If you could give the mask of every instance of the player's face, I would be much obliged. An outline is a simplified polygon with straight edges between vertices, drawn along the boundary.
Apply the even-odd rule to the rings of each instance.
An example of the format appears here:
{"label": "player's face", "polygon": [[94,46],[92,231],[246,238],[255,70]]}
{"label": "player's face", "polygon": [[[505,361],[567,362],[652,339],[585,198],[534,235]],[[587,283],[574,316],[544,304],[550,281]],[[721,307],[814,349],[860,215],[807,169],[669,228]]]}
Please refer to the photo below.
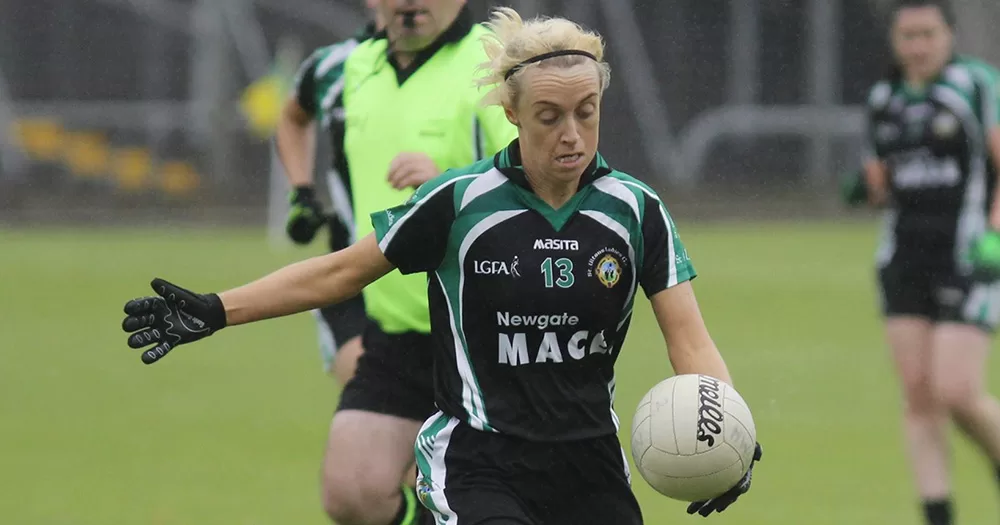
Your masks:
{"label": "player's face", "polygon": [[378,5],[377,10],[387,30],[389,39],[393,44],[395,50],[405,52],[416,52],[428,46],[453,23],[466,0],[376,0]]}
{"label": "player's face", "polygon": [[896,14],[892,30],[892,42],[896,57],[907,76],[926,80],[935,77],[948,60],[953,50],[953,37],[952,32],[940,10],[934,6],[902,8]]}
{"label": "player's face", "polygon": [[531,175],[550,177],[560,182],[569,183],[579,178],[596,153],[598,144],[601,92],[600,76],[594,62],[588,61],[570,68],[552,67],[534,67],[524,70],[520,79],[520,94],[515,108],[506,108],[508,119],[518,127],[523,162],[527,168],[540,171]]}

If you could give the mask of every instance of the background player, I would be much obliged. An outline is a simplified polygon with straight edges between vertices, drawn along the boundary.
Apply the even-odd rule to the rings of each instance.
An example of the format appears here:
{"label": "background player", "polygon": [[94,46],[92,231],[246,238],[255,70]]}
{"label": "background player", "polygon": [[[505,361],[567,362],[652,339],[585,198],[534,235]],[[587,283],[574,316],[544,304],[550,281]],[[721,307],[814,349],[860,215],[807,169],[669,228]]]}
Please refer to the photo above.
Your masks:
{"label": "background player", "polygon": [[[338,96],[344,120],[336,137],[337,170],[349,188],[353,209],[354,238],[365,237],[372,229],[368,215],[404,201],[420,185],[450,167],[461,166],[497,152],[517,134],[498,108],[481,108],[474,83],[475,67],[485,59],[479,39],[486,30],[473,22],[463,0],[378,0],[372,4],[386,28],[357,46],[318,63],[316,69],[335,66],[339,55],[346,55],[339,74],[326,97]],[[363,292],[366,319],[356,371],[345,385],[331,426],[323,468],[323,500],[328,515],[341,525],[364,524],[412,523],[421,509],[410,486],[400,491],[401,482],[414,484],[412,445],[421,424],[434,410],[426,278],[392,273]],[[337,376],[349,377],[350,367],[342,365],[356,353],[350,350],[337,359]],[[300,147],[287,157],[293,163],[311,159]],[[305,165],[288,172],[307,173]],[[348,309],[352,324],[357,309]]]}
{"label": "background player", "polygon": [[[705,373],[731,382],[726,365],[705,328],[690,282],[696,275],[665,206],[648,186],[609,167],[597,152],[601,97],[610,80],[600,37],[564,19],[537,20],[525,25],[515,11],[503,8],[493,19],[497,39],[486,47],[491,63],[483,84],[500,86],[489,100],[504,107],[507,118],[518,127],[518,138],[494,157],[445,174],[423,185],[408,203],[371,215],[376,231],[345,250],[293,264],[245,286],[218,294],[198,295],[158,279],[152,283],[158,295],[128,302],[124,325],[132,348],[157,345],[142,355],[145,362],[155,362],[178,344],[192,342],[225,327],[291,314],[328,303],[346,300],[396,267],[407,273],[427,272],[434,339],[437,414],[427,420],[417,442],[421,499],[441,523],[508,525],[604,523],[642,524],[641,512],[631,490],[626,458],[617,438],[618,421],[614,411],[614,366],[630,324],[633,302],[640,287],[650,299],[676,373]],[[694,503],[688,511],[706,516],[726,508],[749,489],[752,470],[731,490],[714,501]],[[191,316],[205,329],[187,331],[177,320]],[[530,322],[547,314],[567,321]],[[539,249],[538,238],[561,240]]]}
{"label": "background player", "polygon": [[[301,66],[295,80],[295,90],[285,105],[277,131],[277,149],[287,178],[292,187],[286,230],[290,238],[298,244],[309,244],[323,225],[329,226],[329,241],[331,252],[344,248],[354,241],[354,215],[346,157],[343,153],[344,125],[345,120],[342,100],[344,62],[357,45],[385,27],[374,0],[368,0],[366,4],[373,20],[351,38],[343,42],[317,49]],[[318,325],[320,350],[326,372],[335,376],[342,386],[352,377],[361,351],[361,333],[367,321],[362,295],[340,304],[324,307],[314,312]],[[332,165],[326,176],[333,210],[328,216],[316,194],[314,182],[315,140],[317,119],[321,123],[331,142]]]}
{"label": "background player", "polygon": [[954,55],[952,10],[946,0],[900,0],[894,6],[891,33],[892,47],[898,62],[891,75],[874,86],[869,97],[870,120],[864,164],[868,198],[873,205],[887,206],[886,227],[878,254],[878,274],[887,336],[903,386],[906,442],[928,524],[941,525],[952,523],[946,430],[949,415],[995,465],[1000,465],[1000,403],[984,389],[984,372],[991,336],[1000,317],[1000,301],[996,284],[973,282],[970,247],[990,227],[1000,230],[1000,208],[996,204],[996,162],[1000,157],[1000,137],[996,72],[981,62]]}

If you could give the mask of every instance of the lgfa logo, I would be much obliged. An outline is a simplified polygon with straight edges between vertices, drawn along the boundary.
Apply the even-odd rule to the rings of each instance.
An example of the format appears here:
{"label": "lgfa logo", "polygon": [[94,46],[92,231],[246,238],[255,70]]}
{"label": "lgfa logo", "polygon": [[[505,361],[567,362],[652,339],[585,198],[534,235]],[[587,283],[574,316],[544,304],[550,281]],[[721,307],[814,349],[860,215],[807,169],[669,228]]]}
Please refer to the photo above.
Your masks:
{"label": "lgfa logo", "polygon": [[474,261],[474,273],[480,275],[504,275],[519,278],[520,274],[518,269],[519,261],[518,256],[515,255],[511,262],[499,261]]}

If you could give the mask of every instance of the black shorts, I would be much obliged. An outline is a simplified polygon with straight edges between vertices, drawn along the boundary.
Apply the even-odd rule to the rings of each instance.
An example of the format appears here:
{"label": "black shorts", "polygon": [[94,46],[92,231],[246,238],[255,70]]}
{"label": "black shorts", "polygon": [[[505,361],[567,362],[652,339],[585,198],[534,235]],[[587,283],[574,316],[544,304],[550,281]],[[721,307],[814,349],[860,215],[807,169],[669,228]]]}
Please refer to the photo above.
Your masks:
{"label": "black shorts", "polygon": [[950,263],[933,263],[900,257],[898,253],[893,261],[878,270],[878,277],[882,310],[885,317],[904,316],[914,316],[924,318],[936,323],[959,323],[977,326],[990,333],[994,332],[1000,318],[1000,289],[996,284],[976,283],[969,277],[960,273]]}
{"label": "black shorts", "polygon": [[362,336],[364,351],[359,359],[354,377],[344,386],[337,410],[359,410],[395,416],[423,422],[437,411],[434,403],[432,338],[429,334],[410,332],[399,334],[387,334],[373,321],[369,320]]}
{"label": "black shorts", "polygon": [[417,492],[423,505],[434,514],[438,523],[517,525],[569,525],[592,524],[637,525],[642,523],[641,509],[632,492],[626,457],[616,435],[578,441],[550,443],[534,442],[490,432],[477,430],[440,412],[426,421],[417,439],[415,450],[419,470]]}
{"label": "black shorts", "polygon": [[326,373],[332,372],[336,354],[342,344],[362,334],[368,322],[363,295],[359,295],[344,302],[322,308],[314,311],[317,321],[320,352]]}

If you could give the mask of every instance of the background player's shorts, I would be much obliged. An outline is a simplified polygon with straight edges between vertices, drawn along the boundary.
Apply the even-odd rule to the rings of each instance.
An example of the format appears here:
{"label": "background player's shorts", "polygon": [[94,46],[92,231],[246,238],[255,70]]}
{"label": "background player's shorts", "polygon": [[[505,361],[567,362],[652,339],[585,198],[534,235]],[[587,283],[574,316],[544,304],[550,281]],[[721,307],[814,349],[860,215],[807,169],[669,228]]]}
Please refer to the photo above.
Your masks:
{"label": "background player's shorts", "polygon": [[345,385],[341,395],[337,410],[359,410],[395,416],[422,422],[437,411],[434,402],[432,337],[428,334],[410,332],[399,334],[386,334],[374,321],[368,320],[362,338],[364,351],[360,357],[354,377]]}
{"label": "background player's shorts", "polygon": [[363,295],[359,295],[347,301],[312,311],[317,320],[318,335],[320,352],[325,371],[332,374],[336,354],[341,345],[353,338],[362,335],[368,321],[365,309]]}
{"label": "background player's shorts", "polygon": [[424,506],[433,512],[439,524],[447,517],[447,523],[456,522],[465,525],[492,523],[527,525],[570,525],[593,524],[636,525],[642,524],[641,510],[631,490],[628,468],[624,453],[616,435],[568,442],[533,442],[496,433],[476,430],[454,418],[439,412],[426,421],[418,436],[415,451],[419,470],[417,492]]}
{"label": "background player's shorts", "polygon": [[1000,321],[1000,286],[996,284],[977,283],[955,271],[950,264],[929,264],[897,256],[889,265],[879,269],[878,276],[883,313],[888,317],[897,316],[916,316],[926,318],[933,322],[951,322],[975,325],[992,334]]}

